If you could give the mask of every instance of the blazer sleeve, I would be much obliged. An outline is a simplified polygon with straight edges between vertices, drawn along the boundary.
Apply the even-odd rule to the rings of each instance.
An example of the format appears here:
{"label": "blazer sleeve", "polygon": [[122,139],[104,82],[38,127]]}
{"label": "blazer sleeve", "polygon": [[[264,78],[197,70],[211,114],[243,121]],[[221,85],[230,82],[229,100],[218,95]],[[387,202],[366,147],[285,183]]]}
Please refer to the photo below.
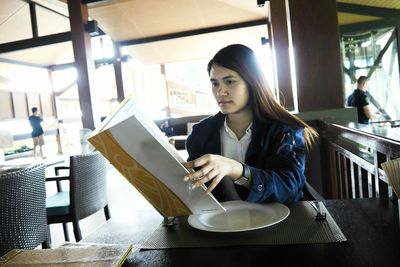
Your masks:
{"label": "blazer sleeve", "polygon": [[[262,168],[249,167],[251,171],[252,181],[252,185],[248,196],[247,201],[260,203],[265,202],[278,202],[288,204],[303,198],[303,194],[302,190],[306,178],[304,174],[305,160],[304,129],[288,129],[284,131],[276,137],[273,143],[275,144],[272,153],[262,159]],[[269,148],[263,147],[263,151]]]}

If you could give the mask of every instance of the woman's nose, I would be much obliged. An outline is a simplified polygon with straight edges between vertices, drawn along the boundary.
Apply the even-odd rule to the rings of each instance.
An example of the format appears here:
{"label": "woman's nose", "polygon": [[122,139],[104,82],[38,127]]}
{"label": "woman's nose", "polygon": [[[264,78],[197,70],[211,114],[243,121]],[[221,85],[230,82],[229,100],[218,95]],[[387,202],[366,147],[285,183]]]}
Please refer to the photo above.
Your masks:
{"label": "woman's nose", "polygon": [[217,95],[220,96],[227,96],[228,93],[225,87],[226,86],[220,85],[217,91]]}

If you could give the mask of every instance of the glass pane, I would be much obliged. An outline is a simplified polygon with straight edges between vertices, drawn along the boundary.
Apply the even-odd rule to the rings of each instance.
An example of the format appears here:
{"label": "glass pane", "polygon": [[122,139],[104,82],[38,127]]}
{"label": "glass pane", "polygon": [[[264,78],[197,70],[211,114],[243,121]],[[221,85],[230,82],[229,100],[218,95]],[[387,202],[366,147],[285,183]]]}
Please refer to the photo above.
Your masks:
{"label": "glass pane", "polygon": [[[398,52],[396,45],[396,38],[394,38],[394,28],[383,29],[360,34],[348,35],[342,36],[341,43],[343,57],[345,92],[346,99],[357,87],[356,80],[361,75],[370,77],[369,86],[369,92],[374,99],[378,102],[381,107],[390,117],[393,120],[400,118],[400,107],[396,102],[400,97],[400,90]],[[372,112],[377,111],[377,107],[371,104]],[[378,120],[383,120],[385,119],[382,115]]]}

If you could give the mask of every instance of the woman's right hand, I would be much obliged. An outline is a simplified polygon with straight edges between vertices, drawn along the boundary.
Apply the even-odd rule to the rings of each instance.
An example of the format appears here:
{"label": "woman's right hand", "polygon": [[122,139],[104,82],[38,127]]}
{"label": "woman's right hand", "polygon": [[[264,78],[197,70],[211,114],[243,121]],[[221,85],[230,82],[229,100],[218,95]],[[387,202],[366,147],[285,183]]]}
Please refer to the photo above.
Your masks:
{"label": "woman's right hand", "polygon": [[198,169],[193,173],[188,174],[184,177],[184,181],[192,183],[192,188],[200,187],[200,185],[212,180],[212,181],[206,192],[209,193],[219,184],[222,179],[226,176],[234,180],[238,179],[242,175],[243,167],[241,163],[223,156],[212,154],[206,154],[192,161],[187,162],[182,164],[187,168]]}

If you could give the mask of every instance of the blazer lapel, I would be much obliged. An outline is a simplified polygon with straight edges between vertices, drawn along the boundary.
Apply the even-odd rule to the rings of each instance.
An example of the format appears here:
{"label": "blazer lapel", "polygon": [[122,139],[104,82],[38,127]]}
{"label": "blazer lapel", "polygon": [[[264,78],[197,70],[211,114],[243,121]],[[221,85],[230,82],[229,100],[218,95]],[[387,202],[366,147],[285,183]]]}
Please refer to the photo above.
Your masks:
{"label": "blazer lapel", "polygon": [[221,154],[220,131],[219,133],[220,128],[223,123],[225,117],[222,113],[218,113],[216,116],[215,121],[207,130],[207,137],[204,139],[209,140],[203,145],[205,146],[203,151],[207,153],[214,154]]}
{"label": "blazer lapel", "polygon": [[264,136],[265,126],[265,124],[260,123],[258,120],[254,119],[252,126],[252,136],[245,158],[245,163],[249,164],[254,165],[257,163],[257,158],[259,158],[259,156],[260,150],[262,146],[262,142],[261,137]]}

